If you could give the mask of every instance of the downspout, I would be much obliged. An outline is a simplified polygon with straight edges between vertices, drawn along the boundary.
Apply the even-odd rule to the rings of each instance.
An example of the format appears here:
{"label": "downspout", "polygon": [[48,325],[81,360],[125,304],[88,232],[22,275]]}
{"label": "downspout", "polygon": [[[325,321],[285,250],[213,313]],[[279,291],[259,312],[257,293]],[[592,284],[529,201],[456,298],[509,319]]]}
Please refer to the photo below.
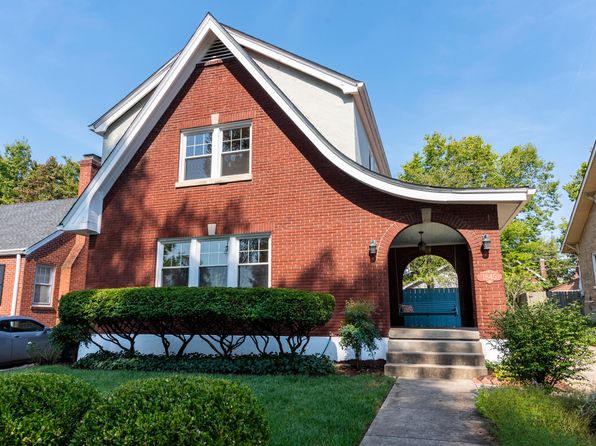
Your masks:
{"label": "downspout", "polygon": [[18,253],[16,256],[15,274],[13,287],[13,291],[11,307],[11,314],[12,316],[16,315],[17,303],[20,278],[21,258],[22,254]]}

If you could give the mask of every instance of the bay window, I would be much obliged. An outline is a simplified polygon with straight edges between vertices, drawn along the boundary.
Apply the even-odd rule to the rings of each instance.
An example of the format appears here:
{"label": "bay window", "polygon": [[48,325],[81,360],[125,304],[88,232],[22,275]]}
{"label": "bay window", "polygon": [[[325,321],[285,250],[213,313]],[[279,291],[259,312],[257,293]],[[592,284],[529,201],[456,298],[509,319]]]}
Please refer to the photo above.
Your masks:
{"label": "bay window", "polygon": [[249,235],[222,237],[204,237],[187,239],[163,240],[158,242],[156,286],[194,286],[217,287],[270,287],[270,235]]}
{"label": "bay window", "polygon": [[250,179],[251,165],[251,122],[242,122],[182,131],[181,139],[180,160],[178,187],[233,181],[240,181]]}

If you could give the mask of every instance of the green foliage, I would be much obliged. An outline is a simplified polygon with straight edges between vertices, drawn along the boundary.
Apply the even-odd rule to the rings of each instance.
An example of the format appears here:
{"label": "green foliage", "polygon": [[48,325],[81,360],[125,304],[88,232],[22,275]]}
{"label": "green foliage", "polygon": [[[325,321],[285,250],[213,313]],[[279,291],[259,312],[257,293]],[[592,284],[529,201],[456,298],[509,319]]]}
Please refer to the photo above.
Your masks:
{"label": "green foliage", "polygon": [[64,164],[59,163],[55,157],[51,157],[44,163],[38,163],[32,159],[31,148],[26,140],[17,140],[12,144],[4,145],[4,155],[0,154],[0,204],[9,204],[13,203],[76,197],[78,189],[79,164],[64,156]]}
{"label": "green foliage", "polygon": [[188,377],[174,376],[170,378],[159,378],[130,382],[118,388],[101,403],[97,405],[88,413],[73,439],[72,446],[105,444],[122,445],[153,445],[158,446],[183,445],[265,445],[271,437],[264,410],[247,386],[224,380],[202,377]]}
{"label": "green foliage", "polygon": [[404,272],[403,281],[405,285],[415,281],[420,281],[428,286],[428,288],[448,288],[453,286],[457,287],[457,274],[454,268],[448,261],[441,257],[433,255],[425,255],[416,258],[409,263]]}
{"label": "green foliage", "polygon": [[377,349],[376,340],[381,338],[380,334],[372,318],[372,314],[374,310],[374,306],[368,302],[351,300],[346,303],[345,312],[345,317],[339,330],[338,334],[340,338],[340,346],[345,349],[350,348],[354,351],[357,367],[360,367],[360,363],[362,352],[365,349],[372,357]]}
{"label": "green foliage", "polygon": [[[556,240],[544,240],[542,236],[545,232],[554,230],[553,214],[561,205],[558,190],[559,182],[554,179],[553,173],[554,163],[542,160],[533,144],[513,147],[501,156],[479,136],[462,137],[459,141],[436,133],[425,137],[426,144],[420,152],[415,153],[412,159],[403,166],[403,173],[398,177],[402,180],[427,185],[449,187],[484,187],[495,188],[528,186],[536,189],[537,193],[516,218],[501,234],[501,246],[505,276],[518,276],[510,284],[520,285],[522,279],[526,279],[525,286],[530,290],[533,284],[526,273],[528,269],[539,271],[539,258],[546,259],[549,278],[541,287],[548,288],[568,280],[573,273],[574,258],[560,254]],[[517,294],[516,290],[511,290],[510,294]]]}
{"label": "green foliage", "polygon": [[79,359],[73,366],[74,368],[96,370],[126,370],[149,371],[166,371],[192,373],[272,375],[309,375],[313,376],[335,374],[335,365],[326,355],[301,355],[286,353],[274,353],[254,355],[238,355],[231,358],[224,358],[194,353],[180,357],[146,354],[138,354],[130,356],[123,353],[103,352],[96,352]]}
{"label": "green foliage", "polygon": [[558,382],[578,376],[592,360],[592,355],[589,349],[588,328],[587,319],[580,314],[579,306],[575,304],[560,308],[549,302],[523,305],[505,312],[500,312],[493,316],[494,338],[493,345],[502,355],[500,371],[511,379],[525,383],[536,383],[551,389]]}
{"label": "green foliage", "polygon": [[594,444],[589,432],[589,420],[576,405],[565,398],[546,393],[542,389],[534,387],[521,388],[503,387],[489,390],[485,389],[481,390],[477,398],[476,405],[481,414],[494,422],[497,438],[500,444],[506,446],[522,445],[527,446],[571,446],[575,445],[580,446]]}
{"label": "green foliage", "polygon": [[3,374],[0,379],[0,443],[5,446],[18,446],[35,445],[54,446],[67,445],[79,423],[85,414],[98,399],[98,392],[90,385],[78,379],[66,376],[41,373],[29,373],[27,374]]}
{"label": "green foliage", "polygon": [[57,363],[61,356],[61,352],[59,348],[50,343],[50,345],[40,346],[33,342],[30,342],[26,348],[27,353],[34,363],[41,365],[52,364]]}
{"label": "green foliage", "polygon": [[578,197],[583,179],[587,170],[588,162],[583,162],[573,176],[569,182],[563,185],[563,189],[566,191],[571,202],[576,201],[577,197]]}
{"label": "green foliage", "polygon": [[77,325],[74,324],[70,325],[61,322],[53,328],[49,335],[50,342],[59,353],[62,360],[66,362],[75,362],[80,343],[88,343],[90,339],[90,333],[87,327],[81,324]]}
{"label": "green foliage", "polygon": [[132,288],[87,290],[68,293],[60,299],[59,314],[62,324],[72,326],[75,333],[94,334],[112,343],[131,354],[135,354],[135,340],[139,333],[153,333],[161,338],[165,352],[169,356],[170,345],[167,334],[178,338],[183,343],[176,354],[180,356],[194,335],[199,335],[219,356],[228,357],[250,336],[263,354],[269,346],[269,335],[275,340],[279,352],[304,353],[313,329],[326,323],[331,317],[335,304],[334,298],[329,294],[278,288],[217,288],[173,287],[169,288]]}

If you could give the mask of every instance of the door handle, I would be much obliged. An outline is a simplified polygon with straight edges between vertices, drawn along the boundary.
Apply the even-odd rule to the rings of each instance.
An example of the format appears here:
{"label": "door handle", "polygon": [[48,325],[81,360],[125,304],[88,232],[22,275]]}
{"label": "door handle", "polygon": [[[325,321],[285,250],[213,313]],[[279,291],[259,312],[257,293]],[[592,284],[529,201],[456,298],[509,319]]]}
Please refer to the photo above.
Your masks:
{"label": "door handle", "polygon": [[20,338],[20,335],[15,335],[14,338]]}

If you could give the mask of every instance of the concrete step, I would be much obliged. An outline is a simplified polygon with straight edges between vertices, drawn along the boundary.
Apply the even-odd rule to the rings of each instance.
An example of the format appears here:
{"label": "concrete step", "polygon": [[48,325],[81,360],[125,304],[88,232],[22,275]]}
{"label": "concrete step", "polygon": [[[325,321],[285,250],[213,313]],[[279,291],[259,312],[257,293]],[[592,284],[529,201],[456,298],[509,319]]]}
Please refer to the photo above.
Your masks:
{"label": "concrete step", "polygon": [[403,339],[397,340],[393,339],[389,339],[388,346],[388,352],[434,352],[457,353],[482,353],[482,344],[477,341],[443,340],[413,340]]}
{"label": "concrete step", "polygon": [[389,339],[431,339],[454,340],[467,340],[474,341],[480,339],[479,332],[473,329],[446,329],[424,328],[391,328],[389,332]]}
{"label": "concrete step", "polygon": [[416,364],[387,363],[385,366],[385,375],[395,377],[420,378],[460,379],[470,379],[487,374],[487,370],[484,366],[446,365],[424,364],[426,365]]}
{"label": "concrete step", "polygon": [[452,365],[483,366],[485,365],[483,353],[467,353],[433,352],[387,352],[387,363],[414,364]]}

